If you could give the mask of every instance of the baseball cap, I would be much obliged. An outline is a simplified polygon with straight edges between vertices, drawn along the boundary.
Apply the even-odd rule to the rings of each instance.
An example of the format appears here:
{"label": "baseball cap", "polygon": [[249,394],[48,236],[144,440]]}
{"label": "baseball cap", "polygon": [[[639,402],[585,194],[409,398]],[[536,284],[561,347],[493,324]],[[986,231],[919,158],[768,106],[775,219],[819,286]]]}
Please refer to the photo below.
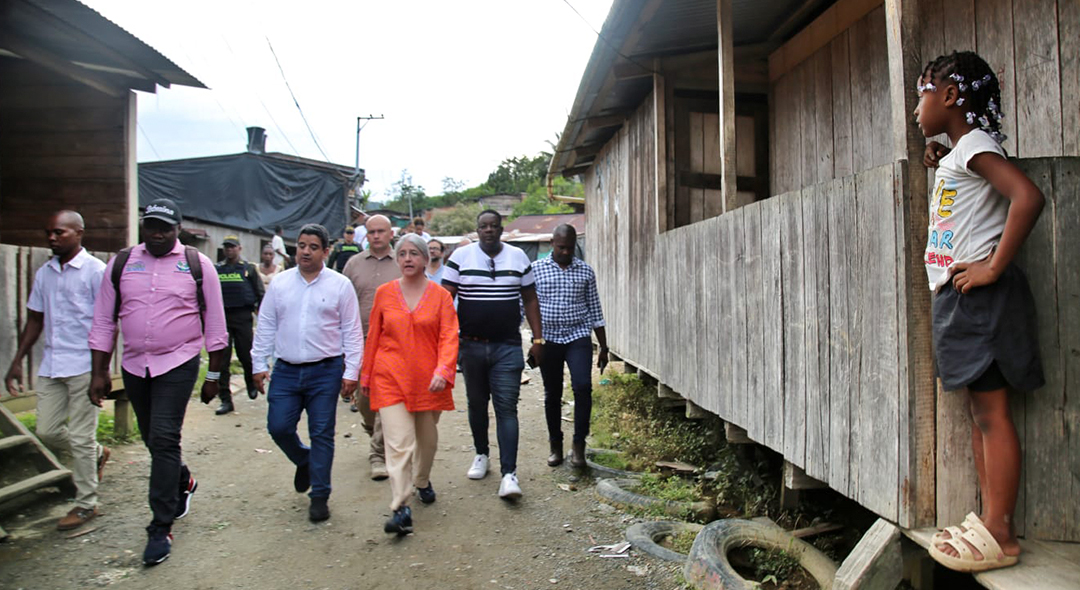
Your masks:
{"label": "baseball cap", "polygon": [[181,223],[182,217],[179,207],[171,200],[162,198],[155,200],[148,204],[144,210],[143,219],[157,219],[168,223],[172,225],[177,225]]}
{"label": "baseball cap", "polygon": [[222,243],[223,245],[234,246],[240,246],[239,238],[235,235],[227,235],[223,238]]}

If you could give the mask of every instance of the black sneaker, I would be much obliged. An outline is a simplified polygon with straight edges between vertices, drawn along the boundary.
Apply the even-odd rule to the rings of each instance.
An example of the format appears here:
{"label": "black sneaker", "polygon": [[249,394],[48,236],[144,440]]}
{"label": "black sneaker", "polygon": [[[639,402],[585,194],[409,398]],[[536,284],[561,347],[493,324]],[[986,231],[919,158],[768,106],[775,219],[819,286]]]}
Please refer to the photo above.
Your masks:
{"label": "black sneaker", "polygon": [[147,528],[149,538],[146,546],[144,550],[143,563],[147,566],[153,566],[161,563],[167,559],[170,555],[173,537],[169,531],[152,526]]}
{"label": "black sneaker", "polygon": [[395,510],[391,518],[387,520],[384,526],[384,532],[389,533],[395,533],[400,536],[404,536],[413,532],[411,513],[411,508],[407,506],[403,506]]}
{"label": "black sneaker", "polygon": [[436,494],[430,481],[427,487],[423,488],[417,488],[417,493],[422,503],[429,504],[436,502]]}
{"label": "black sneaker", "polygon": [[305,464],[303,465],[297,466],[294,477],[294,489],[299,493],[305,493],[310,487],[310,477],[309,464]]}
{"label": "black sneaker", "polygon": [[178,499],[174,520],[178,520],[183,518],[189,514],[193,495],[196,490],[198,485],[197,481],[193,476],[189,476],[189,481],[186,489],[182,491]]}
{"label": "black sneaker", "polygon": [[318,522],[327,520],[330,516],[330,514],[327,503],[328,498],[311,498],[311,501],[309,509],[309,519],[313,522]]}

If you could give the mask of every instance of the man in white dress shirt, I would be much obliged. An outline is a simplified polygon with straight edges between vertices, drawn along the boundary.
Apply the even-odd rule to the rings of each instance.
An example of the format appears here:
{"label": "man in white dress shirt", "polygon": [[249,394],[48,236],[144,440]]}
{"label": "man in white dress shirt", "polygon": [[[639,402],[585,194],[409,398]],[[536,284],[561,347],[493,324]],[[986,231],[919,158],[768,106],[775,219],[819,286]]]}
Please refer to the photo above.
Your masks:
{"label": "man in white dress shirt", "polygon": [[70,454],[76,492],[75,505],[58,523],[58,530],[68,530],[77,528],[97,515],[97,491],[100,472],[110,452],[96,442],[98,408],[91,403],[88,394],[91,376],[91,354],[88,342],[96,297],[105,269],[105,263],[92,256],[80,245],[85,226],[80,214],[67,210],[58,212],[51,217],[46,228],[48,242],[54,256],[37,271],[27,304],[27,320],[15,355],[5,378],[6,389],[13,395],[22,390],[22,361],[44,330],[45,336],[44,351],[38,371],[37,392],[37,434],[44,443],[54,450]]}
{"label": "man in white dress shirt", "polygon": [[[269,286],[260,307],[252,354],[255,384],[260,393],[265,393],[269,357],[276,356],[268,397],[268,430],[274,441],[295,466],[294,487],[299,494],[310,489],[309,518],[315,523],[329,518],[327,501],[331,491],[331,470],[333,459],[337,393],[348,401],[356,389],[364,342],[357,300],[351,282],[342,275],[324,267],[323,263],[329,253],[329,234],[322,225],[308,224],[301,228],[297,242],[297,266],[279,274]],[[302,443],[296,431],[302,410],[307,412],[310,447]]]}

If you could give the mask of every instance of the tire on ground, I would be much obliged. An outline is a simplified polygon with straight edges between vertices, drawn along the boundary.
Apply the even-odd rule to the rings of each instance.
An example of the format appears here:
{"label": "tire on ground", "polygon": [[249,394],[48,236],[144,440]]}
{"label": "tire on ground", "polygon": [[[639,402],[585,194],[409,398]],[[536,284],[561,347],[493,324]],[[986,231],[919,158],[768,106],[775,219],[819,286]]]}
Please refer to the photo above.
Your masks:
{"label": "tire on ground", "polygon": [[716,511],[715,507],[712,503],[703,501],[694,502],[665,500],[635,493],[627,490],[639,484],[638,480],[629,478],[619,479],[602,479],[597,482],[596,492],[600,498],[611,504],[622,507],[635,507],[645,509],[652,509],[659,508],[664,514],[677,518],[685,518],[690,515],[699,520],[707,522],[715,517]]}
{"label": "tire on ground", "polygon": [[757,583],[748,581],[740,576],[731,565],[727,556],[731,550],[747,546],[786,551],[818,582],[822,590],[830,590],[837,570],[837,565],[821,552],[808,543],[794,537],[779,527],[738,519],[726,519],[713,522],[705,526],[696,538],[683,570],[685,580],[695,588],[704,589],[750,590],[758,587]]}
{"label": "tire on ground", "polygon": [[665,536],[673,536],[688,530],[697,533],[704,527],[699,524],[676,521],[652,521],[632,525],[626,532],[626,539],[636,549],[654,557],[668,561],[683,562],[687,559],[687,555],[659,545],[657,541]]}

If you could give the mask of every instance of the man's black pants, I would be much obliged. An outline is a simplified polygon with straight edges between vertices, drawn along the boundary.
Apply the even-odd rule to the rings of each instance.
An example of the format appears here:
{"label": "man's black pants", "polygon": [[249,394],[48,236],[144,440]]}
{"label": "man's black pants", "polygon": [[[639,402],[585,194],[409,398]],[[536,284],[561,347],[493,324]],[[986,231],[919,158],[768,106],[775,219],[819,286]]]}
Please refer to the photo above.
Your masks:
{"label": "man's black pants", "polygon": [[222,392],[231,393],[229,386],[230,366],[234,347],[237,356],[243,368],[246,386],[249,391],[255,391],[252,366],[251,351],[253,343],[253,309],[249,307],[225,308],[226,325],[230,340],[225,356],[225,363],[221,380]]}
{"label": "man's black pants", "polygon": [[148,371],[142,378],[125,370],[122,374],[125,390],[135,413],[141,436],[151,455],[151,468],[149,486],[149,502],[153,515],[151,526],[169,530],[174,519],[180,494],[187,489],[190,473],[181,456],[181,431],[186,411],[199,371],[199,355],[161,375],[150,377]]}

